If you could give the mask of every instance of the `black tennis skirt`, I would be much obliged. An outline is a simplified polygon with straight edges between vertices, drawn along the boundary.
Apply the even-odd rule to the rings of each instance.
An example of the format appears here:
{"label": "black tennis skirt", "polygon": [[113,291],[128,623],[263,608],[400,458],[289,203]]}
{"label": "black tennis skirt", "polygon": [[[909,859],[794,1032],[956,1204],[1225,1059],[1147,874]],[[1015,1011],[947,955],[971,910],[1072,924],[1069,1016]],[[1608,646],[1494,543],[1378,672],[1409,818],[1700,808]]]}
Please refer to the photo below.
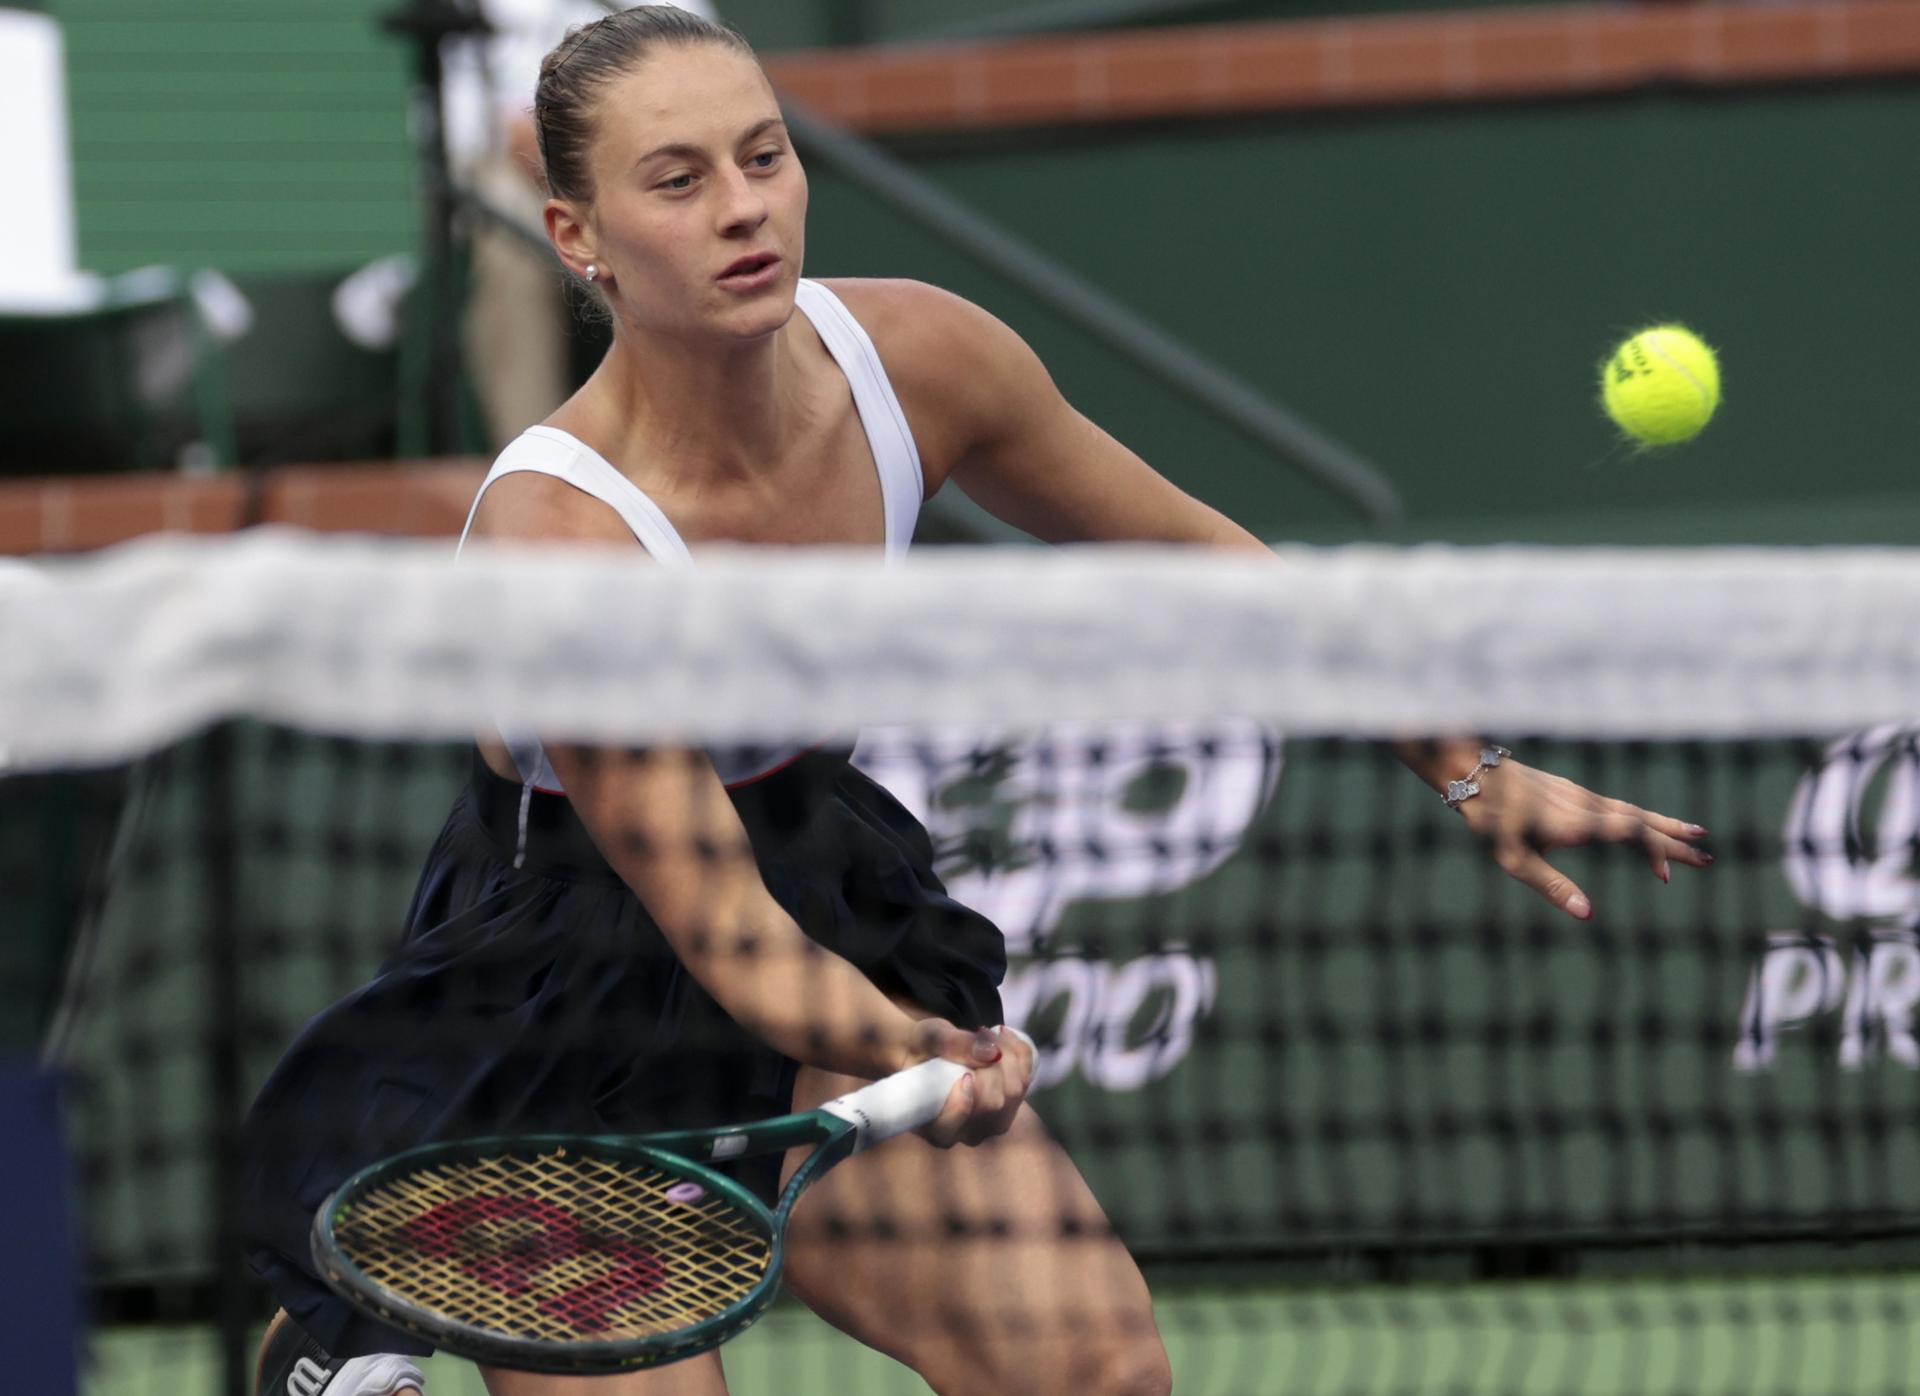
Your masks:
{"label": "black tennis skirt", "polygon": [[[401,946],[369,983],[315,1017],[280,1062],[248,1115],[244,1212],[252,1262],[293,1317],[334,1356],[425,1351],[418,1341],[352,1313],[312,1273],[307,1234],[324,1197],[361,1166],[433,1140],[507,1133],[629,1133],[713,1126],[788,1111],[797,1066],[741,1030],[680,964],[645,909],[600,855],[566,799],[496,777],[476,755],[471,782],[456,801],[419,880]],[[949,898],[934,872],[927,831],[883,789],[852,767],[844,750],[819,750],[732,792],[768,890],[812,938],[858,965],[875,983],[965,1027],[999,1025],[1005,942],[993,924]],[[779,1158],[743,1160],[735,1176],[769,1200],[777,1187]]]}

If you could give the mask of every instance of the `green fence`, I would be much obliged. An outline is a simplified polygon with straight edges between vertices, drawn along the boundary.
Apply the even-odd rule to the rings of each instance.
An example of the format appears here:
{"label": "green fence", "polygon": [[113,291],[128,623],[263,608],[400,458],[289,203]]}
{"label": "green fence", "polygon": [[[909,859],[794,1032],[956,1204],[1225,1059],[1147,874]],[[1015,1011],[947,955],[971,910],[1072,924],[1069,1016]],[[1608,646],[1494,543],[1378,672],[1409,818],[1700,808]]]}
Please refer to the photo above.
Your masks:
{"label": "green fence", "polygon": [[[1492,868],[1432,796],[1371,746],[1282,742],[1258,727],[1225,725],[1203,732],[1111,732],[1054,743],[960,741],[907,757],[879,733],[862,759],[930,823],[954,893],[997,918],[1014,953],[1005,1003],[1044,1047],[1037,1100],[1135,1249],[1151,1257],[1243,1255],[1335,1267],[1358,1255],[1582,1248],[1910,1235],[1919,1218],[1907,1182],[1920,1166],[1914,1019],[1920,991],[1913,876],[1899,863],[1920,788],[1920,737],[1883,731],[1829,759],[1813,744],[1526,748],[1550,768],[1714,827],[1720,864],[1661,887],[1638,858],[1561,855],[1601,911],[1588,925],[1555,916]],[[82,940],[59,1033],[73,1069],[95,1279],[134,1284],[201,1275],[208,1261],[209,1041],[206,798],[195,744],[139,771],[106,899]],[[462,775],[460,748],[363,746],[243,727],[238,743],[236,896],[247,1081],[257,1084],[308,1015],[360,982],[395,939],[419,865]],[[1678,1265],[1717,1265],[1705,1248]]]}

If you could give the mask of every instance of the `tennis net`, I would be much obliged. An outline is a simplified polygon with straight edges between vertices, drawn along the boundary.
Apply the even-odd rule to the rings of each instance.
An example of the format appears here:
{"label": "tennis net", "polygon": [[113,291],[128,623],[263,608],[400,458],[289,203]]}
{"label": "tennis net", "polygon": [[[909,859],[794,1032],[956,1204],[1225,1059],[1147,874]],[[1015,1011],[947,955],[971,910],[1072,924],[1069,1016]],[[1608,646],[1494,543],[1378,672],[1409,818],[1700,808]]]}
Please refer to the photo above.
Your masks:
{"label": "tennis net", "polygon": [[[946,552],[891,569],[850,555],[713,552],[696,572],[637,567],[615,554],[482,551],[449,568],[444,547],[265,533],[222,541],[165,540],[42,567],[35,586],[0,589],[0,728],[9,768],[9,1030],[65,1072],[89,1285],[101,1319],[158,1312],[222,1322],[230,1367],[269,1304],[239,1258],[249,1158],[239,1115],[310,1018],[390,964],[449,807],[474,777],[472,732],[502,730],[612,749],[701,746],[758,770],[791,747],[859,738],[852,764],[927,828],[938,877],[1006,934],[1005,1017],[1039,1042],[1034,1101],[1151,1279],[1183,1392],[1890,1392],[1909,1388],[1920,1251],[1920,557],[1892,551],[1283,551],[1283,564],[1140,550]],[[1388,747],[1448,733],[1484,736],[1581,785],[1708,826],[1716,865],[1658,882],[1635,850],[1552,852],[1598,911],[1577,923],[1515,883]],[[748,822],[785,850],[760,861],[803,925],[886,922],[889,872],[840,876],[838,901],[792,868],[838,856],[809,811],[848,796],[831,771],[760,800]],[[604,1021],[578,1006],[624,948],[603,935],[553,1001],[521,975],[497,1012],[553,1009],[514,1034],[539,1048],[540,1092],[585,1091],[589,1114],[638,1083],[608,1080]],[[353,1027],[369,1057],[405,1060],[422,1039],[453,1055],[491,1051],[499,1030],[444,1011],[435,987]],[[311,1135],[286,1151],[320,1170],[385,1102],[430,1109],[433,1087],[399,1073],[286,1116]],[[906,1245],[922,1209],[890,1197],[836,1226]],[[552,1119],[530,1087],[447,1118]],[[699,1126],[712,1093],[695,1072],[674,1105]],[[503,992],[470,957],[451,980],[458,992]],[[696,1055],[722,1051],[722,1024],[683,1023]],[[501,835],[528,839],[528,802]],[[1098,1347],[1099,1303],[1079,1315]]]}

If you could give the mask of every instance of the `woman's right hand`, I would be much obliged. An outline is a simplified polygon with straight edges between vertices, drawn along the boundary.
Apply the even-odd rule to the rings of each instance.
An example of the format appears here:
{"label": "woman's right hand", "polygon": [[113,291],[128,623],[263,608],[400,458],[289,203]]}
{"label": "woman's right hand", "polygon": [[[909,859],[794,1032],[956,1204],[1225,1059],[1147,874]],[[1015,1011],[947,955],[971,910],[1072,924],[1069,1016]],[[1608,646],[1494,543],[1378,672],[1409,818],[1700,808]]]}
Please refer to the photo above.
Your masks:
{"label": "woman's right hand", "polygon": [[935,1057],[962,1063],[971,1069],[954,1086],[940,1115],[917,1133],[942,1149],[958,1143],[973,1145],[1009,1130],[1030,1086],[1035,1064],[1033,1043],[1019,1029],[999,1028],[962,1029],[944,1019],[928,1018],[915,1023],[912,1042],[913,1063]]}

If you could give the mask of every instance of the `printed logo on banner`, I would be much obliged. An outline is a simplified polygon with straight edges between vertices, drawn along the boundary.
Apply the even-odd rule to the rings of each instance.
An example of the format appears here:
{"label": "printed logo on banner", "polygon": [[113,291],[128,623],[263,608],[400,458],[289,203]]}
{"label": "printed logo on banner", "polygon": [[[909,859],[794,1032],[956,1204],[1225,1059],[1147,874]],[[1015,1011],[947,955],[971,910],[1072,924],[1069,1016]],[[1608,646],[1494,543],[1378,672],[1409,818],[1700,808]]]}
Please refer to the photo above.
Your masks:
{"label": "printed logo on banner", "polygon": [[864,733],[855,761],[927,825],[937,852],[937,869],[954,897],[992,919],[1006,935],[1013,964],[1001,991],[1009,1024],[1052,1023],[1037,1069],[1036,1088],[1054,1084],[1075,1073],[1109,1091],[1135,1090],[1170,1072],[1191,1050],[1197,1025],[1214,1007],[1218,976],[1213,960],[1172,944],[1122,960],[1053,951],[1051,940],[1067,908],[1077,902],[1134,900],[1176,891],[1207,876],[1234,854],[1275,789],[1281,762],[1279,738],[1259,724],[1057,726],[1029,737],[952,733],[932,737],[892,732]]}
{"label": "printed logo on banner", "polygon": [[1920,727],[1888,725],[1836,741],[1797,785],[1784,830],[1784,873],[1797,899],[1812,913],[1865,927],[1849,944],[1831,935],[1781,931],[1768,935],[1767,948],[1748,978],[1733,1063],[1741,1071],[1764,1072],[1775,1062],[1781,1034],[1839,1014],[1839,1064],[1856,1070],[1881,1057],[1920,1070],[1920,1042],[1916,1038],[1916,1010],[1920,1008]]}

